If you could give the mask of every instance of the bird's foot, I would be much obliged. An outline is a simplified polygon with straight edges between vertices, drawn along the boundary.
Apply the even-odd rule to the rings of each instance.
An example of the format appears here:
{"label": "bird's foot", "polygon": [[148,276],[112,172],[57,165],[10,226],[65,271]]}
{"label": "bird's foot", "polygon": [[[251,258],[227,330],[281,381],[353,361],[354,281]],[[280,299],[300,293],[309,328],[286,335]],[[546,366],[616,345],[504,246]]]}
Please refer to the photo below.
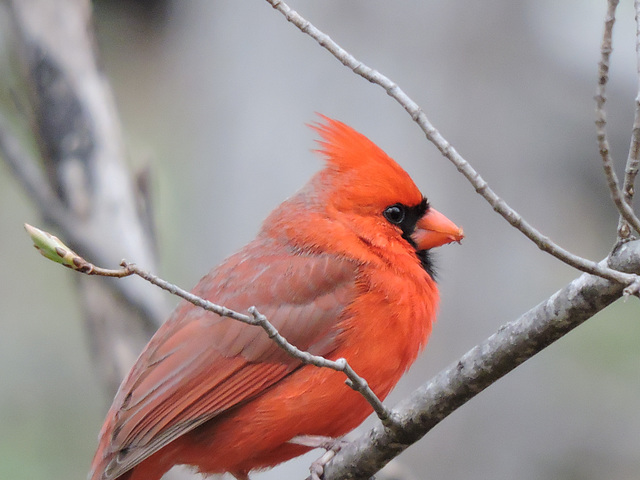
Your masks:
{"label": "bird's foot", "polygon": [[315,435],[301,435],[293,438],[288,442],[313,448],[322,448],[326,450],[324,454],[310,465],[311,480],[321,480],[324,472],[324,466],[338,453],[341,448],[349,442],[341,438],[337,438]]}

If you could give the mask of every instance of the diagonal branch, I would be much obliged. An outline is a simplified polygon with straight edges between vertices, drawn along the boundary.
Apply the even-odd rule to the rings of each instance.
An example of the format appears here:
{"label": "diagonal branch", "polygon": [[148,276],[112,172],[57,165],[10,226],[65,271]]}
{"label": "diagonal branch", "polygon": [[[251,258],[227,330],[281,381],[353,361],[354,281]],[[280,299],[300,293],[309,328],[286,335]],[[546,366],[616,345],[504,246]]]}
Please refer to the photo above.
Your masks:
{"label": "diagonal branch", "polygon": [[640,221],[633,211],[629,202],[625,201],[617,176],[614,170],[606,126],[607,126],[605,107],[606,99],[606,86],[608,82],[609,74],[610,57],[612,50],[612,35],[615,22],[615,13],[619,0],[609,0],[601,48],[601,58],[598,65],[598,77],[597,92],[595,97],[596,103],[596,131],[599,150],[602,159],[604,171],[611,197],[621,217],[618,227],[618,236],[622,239],[628,239],[631,233],[630,227],[640,233]]}
{"label": "diagonal branch", "polygon": [[[601,263],[597,263],[573,254],[550,240],[525,220],[490,188],[488,184],[480,175],[454,148],[431,123],[418,104],[405,94],[397,84],[384,75],[361,62],[281,0],[266,0],[291,23],[315,40],[338,60],[357,74],[369,81],[380,86],[406,110],[414,121],[419,125],[427,137],[438,149],[467,179],[479,194],[510,224],[521,232],[541,249],[578,270],[627,285],[637,285],[637,276],[616,271]],[[635,293],[635,287],[631,289]]]}
{"label": "diagonal branch", "polygon": [[344,373],[347,378],[347,385],[362,395],[372,407],[378,417],[384,425],[391,428],[395,425],[395,418],[380,400],[368,385],[366,380],[358,375],[349,364],[345,358],[340,358],[334,361],[299,349],[280,334],[275,326],[261,313],[253,306],[248,309],[249,315],[240,313],[202,298],[156,276],[132,263],[122,260],[120,269],[106,269],[95,265],[87,261],[68,247],[56,237],[31,225],[25,224],[25,228],[33,241],[36,249],[44,256],[53,261],[80,273],[104,277],[121,278],[135,275],[160,288],[189,302],[198,307],[223,317],[227,317],[249,325],[262,328],[271,340],[288,354],[304,363],[322,368],[327,368]]}
{"label": "diagonal branch", "polygon": [[[489,338],[472,349],[417,390],[393,409],[400,424],[399,428],[391,429],[379,424],[341,449],[325,467],[323,480],[367,479],[423,436],[455,410],[515,368],[575,328],[620,297],[624,288],[618,283],[587,274],[582,275],[516,320],[503,326]],[[603,262],[623,271],[640,273],[640,241],[633,241],[622,245],[607,259]]]}
{"label": "diagonal branch", "polygon": [[135,264],[122,261],[122,267],[123,276],[134,274],[163,289],[203,309],[217,314],[221,316],[228,317],[246,324],[262,328],[270,338],[282,349],[291,356],[307,364],[313,365],[322,368],[327,368],[344,373],[347,377],[347,384],[362,395],[372,407],[383,424],[390,427],[394,425],[395,418],[370,388],[365,379],[359,376],[344,358],[340,358],[334,361],[299,349],[280,334],[270,321],[253,306],[248,309],[249,316],[222,306],[212,303],[158,277],[140,268]]}
{"label": "diagonal branch", "polygon": [[[343,372],[350,379],[350,386],[361,393],[374,408],[382,422],[367,433],[341,449],[325,467],[323,480],[342,479],[368,479],[391,460],[430,431],[437,424],[462,405],[521,364],[575,328],[624,294],[624,288],[620,283],[584,274],[515,321],[505,325],[488,339],[468,352],[390,412],[342,358],[334,362],[298,349],[281,336],[269,321],[254,308],[246,315],[209,302],[124,261],[120,270],[105,270],[88,263],[51,235],[26,225],[36,247],[46,257],[85,274],[116,277],[136,275],[161,288],[209,311],[263,328],[271,339],[291,355],[306,363]],[[602,261],[623,272],[640,273],[640,241],[633,241],[621,245],[609,258]]]}

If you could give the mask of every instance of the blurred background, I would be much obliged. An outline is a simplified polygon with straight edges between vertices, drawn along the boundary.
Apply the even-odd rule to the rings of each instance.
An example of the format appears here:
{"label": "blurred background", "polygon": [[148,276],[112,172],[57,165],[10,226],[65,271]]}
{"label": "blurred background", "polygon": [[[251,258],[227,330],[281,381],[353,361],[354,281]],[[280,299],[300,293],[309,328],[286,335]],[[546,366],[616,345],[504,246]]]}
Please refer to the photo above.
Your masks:
{"label": "blurred background", "polygon": [[[380,89],[352,73],[262,1],[129,1],[97,2],[94,8],[103,64],[115,92],[133,168],[151,166],[163,277],[188,288],[217,263],[251,239],[270,210],[304,183],[322,164],[312,152],[315,134],[305,125],[319,112],[346,122],[376,142],[410,173],[434,206],[466,230],[465,242],[438,250],[437,259],[442,300],[439,319],[427,350],[386,402],[392,405],[495,331],[559,289],[579,274],[543,253],[494,213],[459,173],[432,146],[402,108]],[[595,140],[594,97],[605,0],[526,0],[389,2],[377,0],[291,2],[293,7],[366,64],[389,76],[424,109],[431,121],[506,201],[540,230],[571,251],[598,261],[606,256],[615,239],[617,217],[606,187]],[[640,479],[640,320],[638,300],[619,301],[470,401],[404,454],[393,465],[407,479]],[[5,165],[0,162],[0,245],[3,251],[0,302],[0,480],[80,479],[86,475],[103,418],[110,401],[95,375],[73,285],[73,274],[37,256],[22,228],[24,222],[41,225],[38,214]],[[632,1],[622,0],[615,29],[608,107],[609,133],[620,176],[627,153],[636,93],[635,29]],[[315,453],[254,477],[259,480],[305,477]]]}

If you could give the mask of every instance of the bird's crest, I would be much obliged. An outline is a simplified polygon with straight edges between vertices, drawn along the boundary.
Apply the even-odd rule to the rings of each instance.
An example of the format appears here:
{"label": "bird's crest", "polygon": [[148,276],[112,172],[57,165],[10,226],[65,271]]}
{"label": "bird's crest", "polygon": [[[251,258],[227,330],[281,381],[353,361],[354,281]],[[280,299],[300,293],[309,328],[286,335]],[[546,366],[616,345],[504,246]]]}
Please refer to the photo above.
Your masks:
{"label": "bird's crest", "polygon": [[324,174],[333,178],[332,184],[343,184],[349,187],[341,192],[345,196],[357,195],[387,199],[391,203],[400,202],[410,205],[418,204],[422,200],[422,196],[409,175],[391,158],[381,149],[366,137],[342,122],[327,117],[319,114],[322,120],[309,126],[320,134],[321,139],[317,141],[320,147],[316,151],[324,156],[327,165]]}
{"label": "bird's crest", "polygon": [[344,123],[319,114],[322,120],[321,122],[315,122],[309,126],[319,133],[322,139],[316,141],[321,147],[315,151],[323,155],[329,165],[342,171],[361,167],[365,163],[371,162],[385,164],[396,164],[393,160],[381,149],[366,137]]}

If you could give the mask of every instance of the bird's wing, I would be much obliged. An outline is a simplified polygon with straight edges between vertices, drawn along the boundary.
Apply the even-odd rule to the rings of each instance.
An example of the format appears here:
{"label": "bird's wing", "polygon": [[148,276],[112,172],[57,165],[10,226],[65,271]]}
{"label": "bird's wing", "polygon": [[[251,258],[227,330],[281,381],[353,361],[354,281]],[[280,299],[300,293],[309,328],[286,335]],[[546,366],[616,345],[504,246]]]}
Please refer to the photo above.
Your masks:
{"label": "bird's wing", "polygon": [[[175,439],[234,406],[253,398],[300,366],[300,362],[285,354],[259,327],[249,326],[228,318],[223,318],[183,302],[153,338],[120,388],[101,434],[100,444],[94,460],[94,470],[103,470],[103,479],[115,479]],[[323,356],[336,348],[337,321],[355,296],[357,264],[331,255],[259,254],[260,248],[251,244],[201,280],[194,290],[195,294],[235,310],[244,311],[253,304],[268,318],[283,336],[297,347]]]}

